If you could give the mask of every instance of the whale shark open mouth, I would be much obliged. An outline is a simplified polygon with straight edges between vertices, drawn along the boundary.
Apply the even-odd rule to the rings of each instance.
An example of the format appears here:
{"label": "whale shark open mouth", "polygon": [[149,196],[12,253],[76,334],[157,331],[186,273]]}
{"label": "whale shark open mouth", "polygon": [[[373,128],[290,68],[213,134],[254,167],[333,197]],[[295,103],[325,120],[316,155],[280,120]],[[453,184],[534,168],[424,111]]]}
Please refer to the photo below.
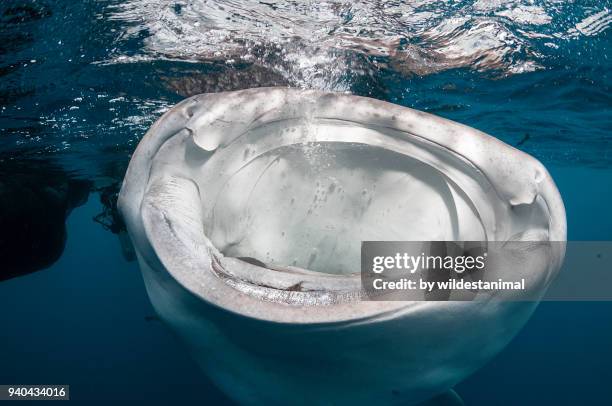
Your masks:
{"label": "whale shark open mouth", "polygon": [[[447,120],[385,102],[343,94],[280,88],[262,88],[242,91],[201,95],[185,100],[163,116],[144,137],[133,156],[118,201],[136,250],[149,293],[157,311],[197,349],[210,338],[192,325],[209,321],[222,331],[249,320],[263,336],[300,341],[268,323],[281,323],[290,332],[296,326],[316,334],[347,335],[360,343],[358,347],[345,346],[340,352],[363,351],[363,325],[377,325],[381,332],[378,339],[392,343],[401,338],[415,343],[417,351],[398,369],[398,377],[372,378],[372,388],[364,398],[389,385],[401,386],[409,401],[420,401],[446,390],[500,350],[524,323],[536,304],[532,303],[389,302],[360,300],[360,250],[362,241],[454,241],[543,242],[566,240],[565,212],[558,192],[547,170],[533,158],[481,132]],[[538,298],[558,270],[564,254],[562,248],[536,253],[544,260],[521,264],[520,269],[529,279]],[[417,380],[411,376],[418,370],[448,368],[447,372]],[[344,361],[378,365],[386,359],[378,353],[378,360],[349,355]],[[311,355],[329,365],[339,361],[326,350]],[[414,328],[444,349],[437,351],[417,337]],[[453,343],[452,337],[467,324],[474,326]],[[277,359],[280,373],[286,365],[276,352],[266,360]],[[222,388],[230,384],[220,376],[216,380]],[[291,366],[302,373],[310,367]]]}

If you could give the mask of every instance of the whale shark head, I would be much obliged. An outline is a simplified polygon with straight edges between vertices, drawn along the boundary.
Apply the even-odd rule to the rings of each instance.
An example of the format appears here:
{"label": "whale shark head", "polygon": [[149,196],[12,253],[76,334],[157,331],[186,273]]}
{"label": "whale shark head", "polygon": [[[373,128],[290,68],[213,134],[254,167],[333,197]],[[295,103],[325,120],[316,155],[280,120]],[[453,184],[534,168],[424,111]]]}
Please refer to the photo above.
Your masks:
{"label": "whale shark head", "polygon": [[[565,212],[561,198],[547,170],[537,160],[477,130],[432,115],[377,100],[344,94],[282,88],[262,88],[232,92],[198,95],[181,102],[155,123],[140,143],[131,160],[119,198],[119,205],[137,254],[151,301],[162,318],[187,342],[201,366],[222,389],[241,403],[363,403],[411,404],[421,402],[447,390],[499,352],[525,323],[564,258],[563,244],[551,247],[545,243],[566,240]],[[361,301],[360,242],[369,240],[412,241],[463,241],[532,242],[529,255],[537,261],[512,256],[513,270],[530,280],[530,300],[521,302],[520,293],[501,293],[505,300],[453,301]],[[501,261],[496,272],[503,275],[509,262]]]}

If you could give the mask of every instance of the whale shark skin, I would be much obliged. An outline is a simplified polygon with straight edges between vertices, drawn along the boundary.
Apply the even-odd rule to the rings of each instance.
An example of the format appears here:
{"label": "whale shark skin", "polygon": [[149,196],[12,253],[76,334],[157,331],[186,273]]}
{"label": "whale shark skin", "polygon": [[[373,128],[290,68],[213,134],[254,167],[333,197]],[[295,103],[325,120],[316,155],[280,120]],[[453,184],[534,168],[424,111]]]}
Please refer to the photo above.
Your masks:
{"label": "whale shark skin", "polygon": [[[563,261],[564,245],[566,234],[565,212],[559,192],[545,167],[532,157],[470,127],[418,111],[377,100],[344,94],[282,88],[262,88],[194,96],[176,105],[151,127],[134,152],[120,193],[118,205],[135,249],[150,300],[161,318],[183,339],[204,371],[227,395],[241,404],[418,404],[443,394],[502,350],[528,319]],[[520,244],[511,257],[497,262],[496,273],[519,272],[528,282],[528,292],[499,292],[475,301],[368,301],[360,299],[359,250],[362,240],[410,240],[534,242],[527,253]]]}

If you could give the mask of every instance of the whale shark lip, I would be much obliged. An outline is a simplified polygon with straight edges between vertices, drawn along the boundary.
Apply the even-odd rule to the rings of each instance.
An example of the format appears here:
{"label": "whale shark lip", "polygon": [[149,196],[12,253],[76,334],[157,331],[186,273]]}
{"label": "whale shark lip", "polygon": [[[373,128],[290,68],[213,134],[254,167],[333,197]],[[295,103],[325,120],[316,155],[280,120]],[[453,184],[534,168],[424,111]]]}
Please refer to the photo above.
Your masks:
{"label": "whale shark lip", "polygon": [[[306,258],[293,265],[286,258],[265,260],[263,251],[254,245],[279,216],[272,212],[262,216],[262,205],[236,204],[246,187],[251,187],[256,174],[267,177],[257,198],[276,197],[279,213],[289,213],[280,194],[275,195],[274,185],[282,185],[280,172],[256,171],[285,156],[286,170],[297,177],[304,168],[291,168],[294,158],[308,154],[321,155],[319,147],[342,148],[356,145],[377,151],[382,150],[413,160],[401,168],[428,168],[420,179],[426,202],[438,205],[425,215],[442,221],[435,213],[445,204],[455,212],[445,229],[446,234],[411,234],[394,240],[451,240],[520,241],[538,236],[548,241],[564,241],[566,237],[565,213],[562,201],[552,179],[544,167],[534,158],[479,131],[435,116],[385,102],[352,95],[282,88],[262,88],[243,91],[198,95],[184,101],[165,114],[148,132],[133,155],[119,198],[119,206],[141,261],[154,270],[167,273],[183,287],[206,302],[245,316],[278,322],[311,323],[355,321],[423,308],[432,309],[445,305],[440,303],[386,302],[359,301],[360,282],[355,262],[333,263],[338,272],[316,272]],[[249,219],[260,226],[248,236],[236,223],[243,211],[254,213]],[[291,252],[292,239],[271,238],[263,250],[278,246]],[[352,150],[332,157],[331,162],[351,163]],[[537,270],[542,280],[550,280],[557,267],[553,263],[552,270]],[[338,165],[333,174],[342,174],[348,182],[353,181]],[[250,165],[255,168],[241,177],[234,175]],[[558,251],[552,260],[560,264],[564,253]],[[347,232],[357,244],[366,239]],[[300,184],[308,184],[306,171]],[[293,217],[307,216],[298,212],[292,212]],[[303,239],[306,244],[316,245],[313,240]],[[246,239],[246,248],[236,249]],[[377,180],[388,178],[386,171]]]}

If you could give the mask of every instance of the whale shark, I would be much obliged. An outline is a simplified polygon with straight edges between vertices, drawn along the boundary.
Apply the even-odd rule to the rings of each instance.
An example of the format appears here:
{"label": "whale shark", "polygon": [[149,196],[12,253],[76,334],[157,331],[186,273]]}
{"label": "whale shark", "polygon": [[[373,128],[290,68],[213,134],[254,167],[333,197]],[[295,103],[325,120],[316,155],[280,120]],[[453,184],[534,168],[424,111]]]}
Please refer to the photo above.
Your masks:
{"label": "whale shark", "polygon": [[[180,336],[206,374],[232,399],[241,404],[431,404],[462,404],[452,388],[499,353],[525,324],[563,262],[566,224],[564,204],[550,174],[538,160],[476,129],[426,113],[378,100],[341,93],[275,87],[195,95],[170,108],[148,131],[133,154],[117,202],[134,247],[150,300],[161,319]],[[517,245],[492,266],[494,275],[517,274],[528,281],[528,291],[485,292],[481,300],[364,300],[361,294],[360,251],[362,241],[489,241]]]}

